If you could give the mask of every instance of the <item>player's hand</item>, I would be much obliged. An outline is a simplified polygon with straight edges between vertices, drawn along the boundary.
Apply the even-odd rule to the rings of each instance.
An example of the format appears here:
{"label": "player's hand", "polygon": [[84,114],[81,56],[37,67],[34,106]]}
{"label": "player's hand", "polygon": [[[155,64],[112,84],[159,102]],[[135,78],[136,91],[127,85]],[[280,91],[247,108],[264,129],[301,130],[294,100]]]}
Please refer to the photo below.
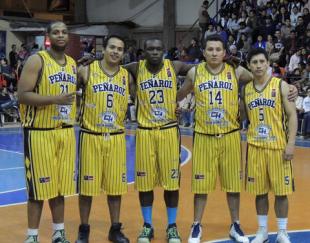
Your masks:
{"label": "player's hand", "polygon": [[61,94],[57,96],[55,96],[55,104],[62,105],[70,105],[74,102],[77,92],[77,91],[74,92]]}
{"label": "player's hand", "polygon": [[177,119],[179,119],[181,115],[182,111],[182,110],[179,105],[179,104],[178,102],[176,108],[175,112]]}
{"label": "player's hand", "polygon": [[294,155],[294,147],[296,146],[292,145],[287,144],[287,145],[284,152],[283,157],[283,159],[289,161],[287,160],[292,160]]}
{"label": "player's hand", "polygon": [[293,85],[289,85],[289,87],[288,100],[291,102],[295,102],[298,96],[298,92],[297,88]]}
{"label": "player's hand", "polygon": [[236,68],[240,65],[241,61],[241,59],[237,57],[233,56],[229,55],[231,56],[226,56],[224,59],[225,62],[231,65]]}
{"label": "player's hand", "polygon": [[95,61],[95,57],[91,55],[86,55],[84,56],[77,61],[78,64],[83,64],[81,65],[86,66],[90,64]]}

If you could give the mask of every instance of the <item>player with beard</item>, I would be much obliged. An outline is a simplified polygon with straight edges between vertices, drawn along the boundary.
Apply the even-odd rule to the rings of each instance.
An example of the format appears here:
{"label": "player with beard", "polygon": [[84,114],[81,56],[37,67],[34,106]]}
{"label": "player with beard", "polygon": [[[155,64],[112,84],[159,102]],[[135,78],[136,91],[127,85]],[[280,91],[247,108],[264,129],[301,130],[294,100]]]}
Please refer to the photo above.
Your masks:
{"label": "player with beard", "polygon": [[18,95],[21,105],[20,109],[24,134],[24,157],[28,195],[28,234],[25,243],[38,243],[38,231],[44,200],[48,200],[52,216],[54,232],[52,236],[52,243],[69,243],[65,236],[64,223],[64,196],[75,194],[75,182],[74,177],[76,148],[75,150],[75,137],[73,125],[75,121],[76,107],[76,86],[77,82],[76,65],[75,61],[64,53],[66,47],[68,43],[68,31],[67,26],[62,22],[58,21],[50,24],[47,29],[47,33],[51,43],[51,49],[48,51],[41,51],[31,56],[27,61],[22,72],[20,80],[18,84]]}

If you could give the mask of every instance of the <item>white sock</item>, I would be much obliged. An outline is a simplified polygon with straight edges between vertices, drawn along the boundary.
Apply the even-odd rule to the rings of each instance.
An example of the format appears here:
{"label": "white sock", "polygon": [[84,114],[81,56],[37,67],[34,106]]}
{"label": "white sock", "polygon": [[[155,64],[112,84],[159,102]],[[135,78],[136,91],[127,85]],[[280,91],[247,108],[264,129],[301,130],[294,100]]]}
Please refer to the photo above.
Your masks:
{"label": "white sock", "polygon": [[53,230],[55,231],[60,230],[64,230],[64,223],[59,223],[57,224],[53,223]]}
{"label": "white sock", "polygon": [[267,231],[268,224],[267,226],[268,220],[268,216],[266,215],[257,215],[258,223],[259,227],[261,228],[265,228],[266,230]]}
{"label": "white sock", "polygon": [[287,230],[287,226],[288,218],[277,218],[277,222],[279,231],[285,231]]}
{"label": "white sock", "polygon": [[236,220],[236,221],[233,222],[236,223],[239,225],[240,225],[240,220]]}
{"label": "white sock", "polygon": [[30,236],[37,236],[38,234],[38,229],[32,229],[28,228],[27,231],[27,235]]}

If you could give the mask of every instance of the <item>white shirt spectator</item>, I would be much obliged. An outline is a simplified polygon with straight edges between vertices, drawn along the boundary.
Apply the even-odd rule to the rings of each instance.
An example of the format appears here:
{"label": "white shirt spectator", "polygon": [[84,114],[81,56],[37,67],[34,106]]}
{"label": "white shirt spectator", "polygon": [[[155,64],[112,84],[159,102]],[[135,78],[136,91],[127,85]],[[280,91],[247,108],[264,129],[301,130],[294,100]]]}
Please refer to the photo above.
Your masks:
{"label": "white shirt spectator", "polygon": [[303,103],[302,105],[305,113],[308,112],[310,112],[310,97],[308,96],[304,98]]}
{"label": "white shirt spectator", "polygon": [[301,16],[303,15],[299,12],[296,13],[296,14],[292,12],[290,16],[291,24],[294,28],[295,26],[296,28],[298,17]]}
{"label": "white shirt spectator", "polygon": [[257,6],[262,7],[262,6],[266,6],[266,5],[269,0],[257,0]]}
{"label": "white shirt spectator", "polygon": [[289,72],[293,72],[296,68],[298,68],[300,60],[300,56],[295,53],[295,54],[291,56],[289,63],[288,70]]}

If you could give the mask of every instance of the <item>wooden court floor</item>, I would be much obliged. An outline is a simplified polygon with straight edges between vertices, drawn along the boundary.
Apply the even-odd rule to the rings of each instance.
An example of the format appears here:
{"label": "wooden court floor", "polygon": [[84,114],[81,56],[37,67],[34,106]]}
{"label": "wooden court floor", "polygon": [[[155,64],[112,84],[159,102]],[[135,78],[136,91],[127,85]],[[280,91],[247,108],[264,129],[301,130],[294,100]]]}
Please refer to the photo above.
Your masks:
{"label": "wooden court floor", "polygon": [[[310,212],[309,208],[310,194],[310,148],[297,147],[294,162],[294,167],[296,191],[289,199],[290,203],[289,218],[289,230],[310,229]],[[203,240],[206,241],[222,238],[226,238],[228,234],[230,221],[225,194],[218,189],[210,194],[203,220]],[[0,208],[0,243],[10,242],[11,243],[24,242],[27,225],[26,214],[26,205],[19,205],[15,206],[5,207]],[[190,190],[191,178],[191,161],[182,167],[180,199],[177,223],[183,242],[187,242],[187,240],[193,216],[193,196]],[[140,230],[143,223],[138,200],[138,193],[134,190],[133,185],[129,185],[128,192],[122,199],[122,203],[121,220],[124,227],[123,231],[129,238],[132,242],[136,242],[136,238]],[[91,231],[90,242],[102,243],[110,241],[107,240],[108,230],[110,225],[106,197],[103,195],[94,199],[90,222],[91,226]],[[151,242],[156,243],[165,243],[166,213],[163,198],[163,190],[159,188],[155,190],[155,198],[153,210],[153,220],[155,231],[155,239]],[[241,195],[241,201],[240,218],[242,227],[246,234],[254,234],[257,228],[253,196],[243,192]],[[66,199],[65,225],[68,238],[72,243],[76,239],[79,222],[78,203],[77,196],[73,196]],[[51,217],[47,203],[45,203],[42,216],[39,233],[41,243],[51,242],[52,227],[51,224]],[[276,231],[275,216],[273,210],[273,195],[270,195],[269,231]],[[182,144],[191,150],[192,146],[191,142],[192,138],[188,136],[182,136]]]}

